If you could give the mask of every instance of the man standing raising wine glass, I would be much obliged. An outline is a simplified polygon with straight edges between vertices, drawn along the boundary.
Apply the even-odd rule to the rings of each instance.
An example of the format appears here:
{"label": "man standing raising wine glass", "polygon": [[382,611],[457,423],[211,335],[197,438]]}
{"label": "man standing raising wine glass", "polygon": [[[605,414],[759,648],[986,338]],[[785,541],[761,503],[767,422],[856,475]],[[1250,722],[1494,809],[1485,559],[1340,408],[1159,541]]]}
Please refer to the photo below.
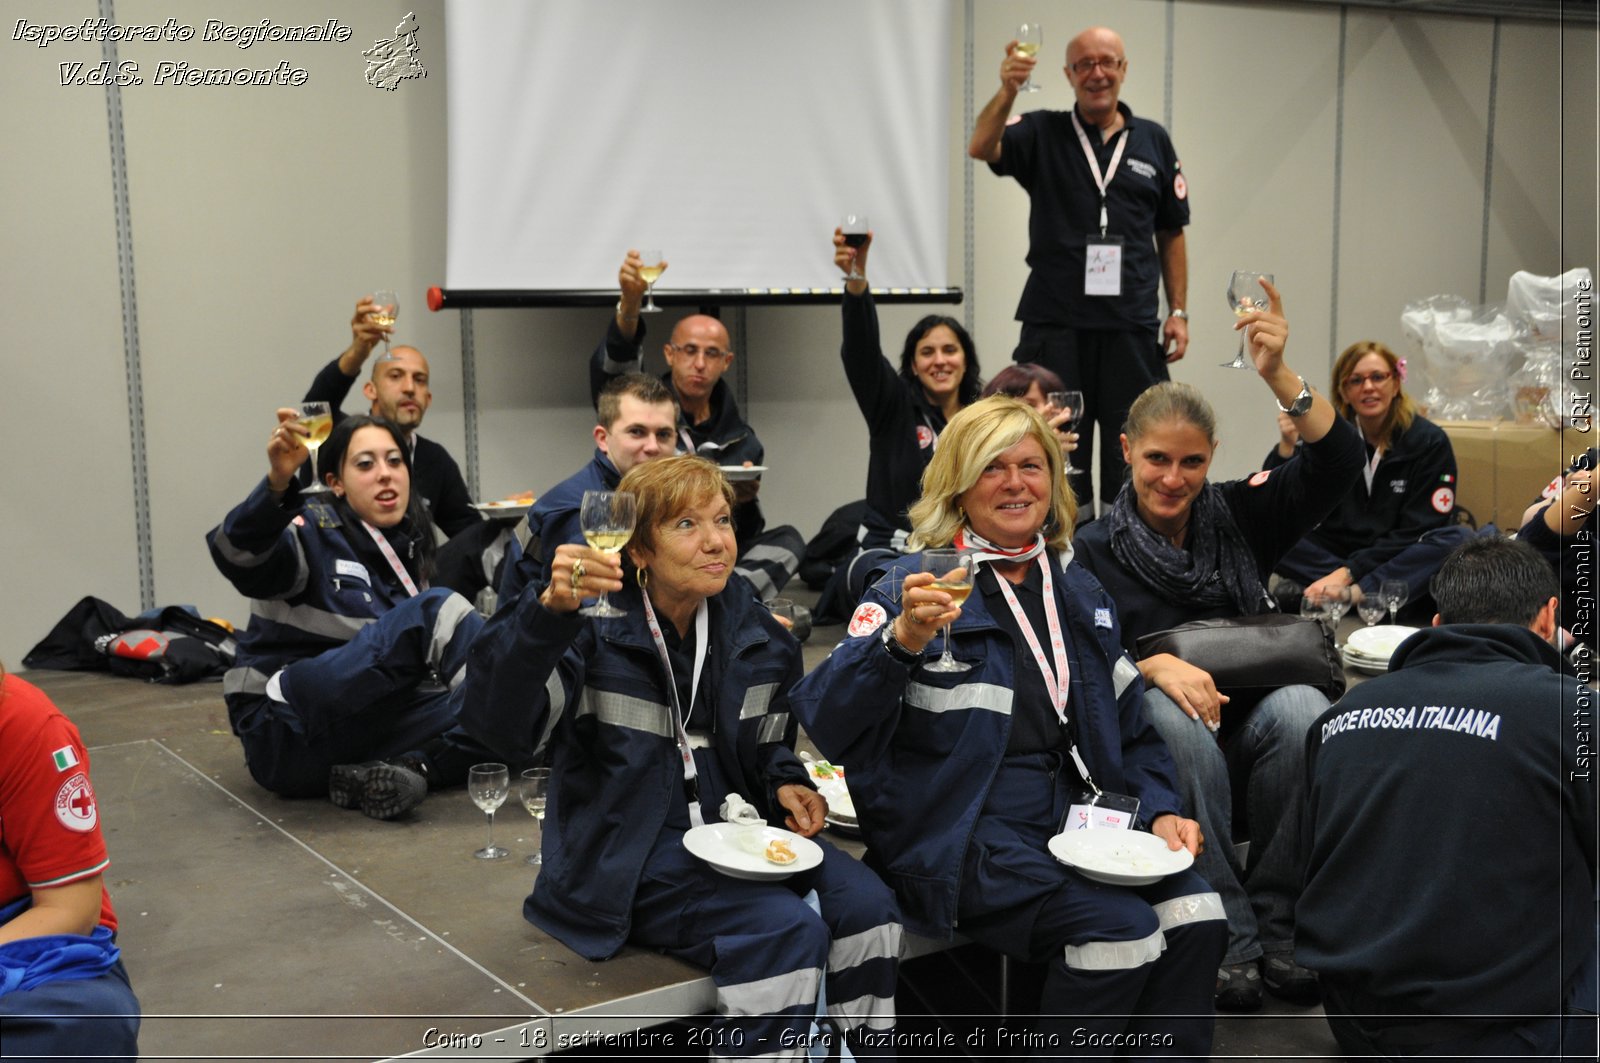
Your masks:
{"label": "man standing raising wine glass", "polygon": [[[1011,111],[1037,63],[1013,40],[1007,44],[998,91],[977,117],[968,150],[972,158],[987,162],[997,175],[1014,177],[1031,196],[1028,261],[1032,270],[1016,313],[1022,329],[1014,360],[1041,363],[1056,373],[1068,388],[1083,390],[1086,405],[1073,465],[1087,472],[1099,442],[1099,496],[1108,505],[1121,486],[1125,467],[1117,441],[1129,405],[1146,388],[1168,378],[1167,363],[1182,359],[1188,345],[1186,227],[1189,221],[1187,187],[1179,159],[1165,128],[1135,114],[1117,98],[1129,66],[1122,38],[1109,28],[1095,27],[1079,33],[1067,46],[1065,72],[1076,99],[1071,111],[1036,110],[1012,120]],[[1092,503],[1093,493],[1087,475],[1074,481],[1080,505]],[[1159,317],[1159,289],[1165,284],[1169,313]]]}

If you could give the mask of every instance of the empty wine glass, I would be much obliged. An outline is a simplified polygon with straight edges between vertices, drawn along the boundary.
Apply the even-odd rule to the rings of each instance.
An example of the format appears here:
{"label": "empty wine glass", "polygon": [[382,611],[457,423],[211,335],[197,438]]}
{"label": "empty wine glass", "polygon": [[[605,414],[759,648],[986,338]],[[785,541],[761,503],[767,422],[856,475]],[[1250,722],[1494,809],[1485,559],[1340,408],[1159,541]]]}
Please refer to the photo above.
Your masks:
{"label": "empty wine glass", "polygon": [[501,859],[510,855],[508,850],[493,843],[492,832],[495,811],[505,802],[509,793],[509,771],[504,763],[484,763],[472,766],[469,770],[468,788],[471,799],[487,815],[487,827],[486,846],[472,853],[475,858],[488,860]]}
{"label": "empty wine glass", "polygon": [[[1048,392],[1047,403],[1058,410],[1068,412],[1069,417],[1064,425],[1066,432],[1076,433],[1084,412],[1084,399],[1082,390],[1064,390]],[[1076,475],[1084,471],[1077,468],[1072,464],[1069,457],[1066,464],[1067,475]]]}
{"label": "empty wine glass", "polygon": [[[839,226],[845,245],[858,252],[866,243],[870,234],[870,224],[867,214],[846,214],[842,219]],[[850,270],[847,276],[847,280],[866,279],[859,270],[856,258],[852,257]]]}
{"label": "empty wine glass", "polygon": [[[1016,34],[1017,43],[1016,54],[1035,59],[1042,44],[1042,28],[1039,24],[1024,22],[1018,28]],[[1030,77],[1019,87],[1018,92],[1038,92],[1040,87],[1033,83]]]}
{"label": "empty wine glass", "polygon": [[1389,612],[1391,625],[1395,623],[1398,609],[1407,603],[1409,596],[1408,584],[1403,580],[1386,580],[1381,583],[1379,594]]}
{"label": "empty wine glass", "polygon": [[1320,594],[1308,590],[1301,596],[1300,607],[1300,614],[1303,618],[1314,619],[1325,626],[1328,618],[1328,610],[1325,598]]}
{"label": "empty wine glass", "polygon": [[[970,595],[973,585],[973,565],[970,551],[954,549],[925,550],[923,557],[923,571],[935,574],[935,580],[931,586],[950,595],[955,605],[959,607]],[[934,663],[923,666],[929,671],[946,673],[968,671],[972,665],[955,660],[951,651],[951,626],[948,622],[944,628],[944,647],[942,655]]]}
{"label": "empty wine glass", "polygon": [[1352,604],[1352,595],[1348,588],[1331,588],[1324,593],[1323,599],[1324,607],[1328,616],[1330,629],[1336,641],[1340,622]]}
{"label": "empty wine glass", "polygon": [[647,313],[660,312],[661,308],[653,303],[653,287],[667,267],[666,263],[659,249],[648,249],[640,253],[641,265],[638,272],[647,285],[647,299],[645,304],[640,308],[640,312]]}
{"label": "empty wine glass", "polygon": [[[1247,271],[1233,271],[1227,292],[1228,303],[1237,318],[1268,308],[1268,302],[1260,281],[1275,283],[1273,274]],[[1248,338],[1248,325],[1241,333],[1238,352],[1234,360],[1228,363],[1222,363],[1223,367],[1248,370],[1255,368],[1245,355]]]}
{"label": "empty wine glass", "polygon": [[374,323],[385,327],[384,342],[385,349],[384,358],[390,357],[390,332],[397,319],[398,313],[398,296],[394,290],[377,290],[372,297],[374,308],[370,315]]}
{"label": "empty wine glass", "polygon": [[537,866],[542,864],[542,825],[545,815],[551,772],[549,768],[538,767],[524,770],[520,777],[519,797],[523,805],[539,826],[539,843],[532,854],[525,859],[526,864]]}
{"label": "empty wine glass", "polygon": [[1357,605],[1357,611],[1365,626],[1372,627],[1382,620],[1387,610],[1387,604],[1379,594],[1364,596]]}
{"label": "empty wine glass", "polygon": [[[619,553],[632,536],[636,520],[636,496],[629,492],[586,491],[582,499],[580,521],[585,539],[590,547],[600,552],[613,555]],[[603,592],[596,603],[579,610],[582,615],[597,617],[619,617],[627,612],[609,604],[607,593]]]}

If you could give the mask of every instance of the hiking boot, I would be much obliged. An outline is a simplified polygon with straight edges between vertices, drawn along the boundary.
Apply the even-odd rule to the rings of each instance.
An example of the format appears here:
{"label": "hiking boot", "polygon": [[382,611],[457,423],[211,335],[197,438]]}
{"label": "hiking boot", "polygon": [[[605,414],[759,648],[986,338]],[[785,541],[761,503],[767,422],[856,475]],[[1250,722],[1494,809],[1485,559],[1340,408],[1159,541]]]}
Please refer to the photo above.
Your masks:
{"label": "hiking boot", "polygon": [[1295,962],[1291,953],[1269,955],[1262,960],[1262,977],[1266,990],[1278,998],[1291,1003],[1304,1006],[1314,1005],[1321,1001],[1320,987],[1316,974]]}
{"label": "hiking boot", "polygon": [[356,765],[336,765],[330,770],[329,795],[331,802],[342,808],[360,808],[363,814],[374,819],[387,820],[397,818],[420,804],[427,792],[427,781],[423,774],[402,763],[374,761]]}
{"label": "hiking boot", "polygon": [[1224,965],[1218,969],[1214,1002],[1217,1011],[1236,1012],[1252,1012],[1260,1010],[1263,1004],[1261,976],[1255,960]]}

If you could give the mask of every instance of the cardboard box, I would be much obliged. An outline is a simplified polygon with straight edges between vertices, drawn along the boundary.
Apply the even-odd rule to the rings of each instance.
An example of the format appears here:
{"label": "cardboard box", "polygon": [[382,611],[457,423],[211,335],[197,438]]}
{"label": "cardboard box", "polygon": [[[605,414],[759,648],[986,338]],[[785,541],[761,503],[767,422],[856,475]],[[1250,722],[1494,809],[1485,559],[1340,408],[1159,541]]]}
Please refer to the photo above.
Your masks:
{"label": "cardboard box", "polygon": [[1511,421],[1448,421],[1439,423],[1451,440],[1458,468],[1457,504],[1471,512],[1480,527],[1493,521],[1503,532],[1512,533],[1519,528],[1523,511],[1558,474],[1589,447],[1596,444],[1596,432],[1569,428],[1558,431],[1542,425],[1521,424]]}

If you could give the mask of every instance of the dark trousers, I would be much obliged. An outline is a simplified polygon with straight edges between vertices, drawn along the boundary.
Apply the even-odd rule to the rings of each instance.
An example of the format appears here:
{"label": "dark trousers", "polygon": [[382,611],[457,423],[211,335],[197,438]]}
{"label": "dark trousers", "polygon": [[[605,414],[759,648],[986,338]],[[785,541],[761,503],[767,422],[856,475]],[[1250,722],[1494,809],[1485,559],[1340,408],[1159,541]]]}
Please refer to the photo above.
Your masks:
{"label": "dark trousers", "polygon": [[1072,478],[1080,507],[1092,501],[1094,494],[1087,471],[1093,468],[1097,438],[1100,454],[1098,479],[1100,500],[1109,503],[1119,492],[1126,470],[1119,439],[1128,410],[1135,398],[1151,385],[1170,379],[1158,335],[1143,330],[1113,331],[1078,329],[1061,325],[1023,323],[1014,361],[1040,363],[1060,376],[1066,389],[1083,391],[1085,411],[1077,429],[1080,439],[1070,462],[1081,473]]}
{"label": "dark trousers", "polygon": [[142,1013],[121,960],[95,978],[53,981],[29,990],[19,990],[0,996],[0,1043],[6,1060],[92,1058],[129,1061],[138,1059],[137,1037]]}
{"label": "dark trousers", "polygon": [[1074,772],[1061,770],[1060,757],[1037,755],[1005,758],[969,842],[963,866],[958,905],[960,934],[1017,959],[1048,963],[1037,1028],[1054,1056],[1070,1045],[1086,1045],[1092,1054],[1192,1059],[1208,1058],[1213,1040],[1215,977],[1227,943],[1227,924],[1220,897],[1191,869],[1139,888],[1108,885],[1085,878],[1052,857],[1045,844],[1067,810]]}
{"label": "dark trousers", "polygon": [[[280,685],[286,703],[258,695],[249,710],[234,713],[251,775],[265,788],[284,797],[325,796],[332,766],[428,750],[434,786],[464,781],[468,764],[494,758],[455,725],[468,647],[484,622],[468,602],[455,593],[437,587],[400,603],[343,645],[288,666]],[[434,751],[444,745],[461,747],[449,756]]]}

